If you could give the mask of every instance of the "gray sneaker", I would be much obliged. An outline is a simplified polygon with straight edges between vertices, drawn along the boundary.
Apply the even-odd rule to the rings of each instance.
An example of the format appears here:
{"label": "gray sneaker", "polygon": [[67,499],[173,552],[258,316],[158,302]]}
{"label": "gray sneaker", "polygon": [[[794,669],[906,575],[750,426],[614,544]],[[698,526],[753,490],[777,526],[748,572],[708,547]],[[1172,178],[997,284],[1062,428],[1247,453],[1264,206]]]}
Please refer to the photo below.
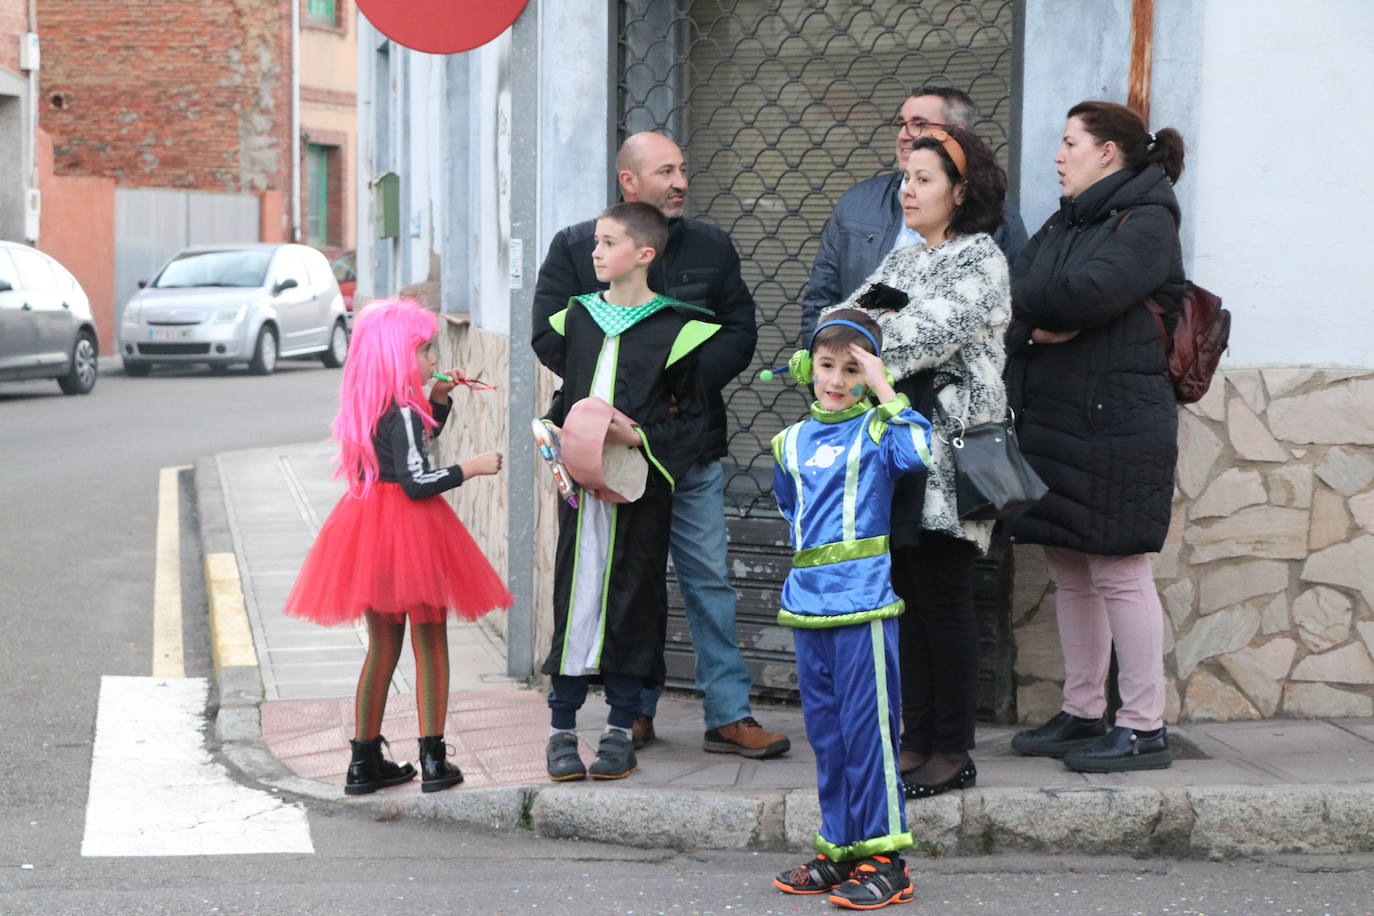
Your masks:
{"label": "gray sneaker", "polygon": [[550,737],[546,750],[547,762],[547,769],[550,779],[554,781],[571,781],[585,779],[588,770],[583,764],[578,751],[578,739],[574,733],[560,733]]}
{"label": "gray sneaker", "polygon": [[619,731],[611,730],[603,734],[599,743],[597,756],[588,771],[593,779],[620,779],[626,777],[638,767],[631,737]]}

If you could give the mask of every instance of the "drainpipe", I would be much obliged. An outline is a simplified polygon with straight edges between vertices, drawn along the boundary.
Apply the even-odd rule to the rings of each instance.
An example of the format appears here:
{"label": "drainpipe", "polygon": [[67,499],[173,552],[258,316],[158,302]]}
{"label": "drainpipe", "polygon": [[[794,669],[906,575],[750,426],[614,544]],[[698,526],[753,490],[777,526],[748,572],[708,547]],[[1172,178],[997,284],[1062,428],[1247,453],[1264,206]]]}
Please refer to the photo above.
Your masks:
{"label": "drainpipe", "polygon": [[1139,114],[1148,129],[1150,113],[1152,59],[1152,40],[1154,28],[1154,0],[1132,0],[1131,56],[1127,104]]}
{"label": "drainpipe", "polygon": [[[27,73],[28,95],[27,127],[24,148],[27,155],[28,175],[28,187],[38,188],[37,149],[36,137],[38,121],[38,101],[40,70],[36,68]],[[28,0],[27,9],[27,31],[37,36],[38,28],[37,0]]]}
{"label": "drainpipe", "polygon": [[301,202],[300,198],[301,184],[300,99],[300,12],[301,0],[290,0],[291,10],[291,240],[298,243],[301,239]]}

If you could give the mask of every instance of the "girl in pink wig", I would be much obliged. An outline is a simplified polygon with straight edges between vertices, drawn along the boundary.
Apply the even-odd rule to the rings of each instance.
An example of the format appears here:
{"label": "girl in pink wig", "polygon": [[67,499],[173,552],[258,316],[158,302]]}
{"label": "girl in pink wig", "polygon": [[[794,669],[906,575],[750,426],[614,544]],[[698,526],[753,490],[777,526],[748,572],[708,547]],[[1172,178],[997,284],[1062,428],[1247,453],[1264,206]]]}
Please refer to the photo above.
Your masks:
{"label": "girl in pink wig", "polygon": [[416,661],[422,791],[437,791],[462,782],[462,771],[448,763],[443,733],[448,704],[449,663],[445,623],[450,613],[469,620],[512,603],[511,595],[441,493],[476,477],[499,472],[503,456],[493,450],[451,467],[431,468],[427,447],[449,416],[451,393],[462,371],[449,368],[425,396],[423,385],[435,372],[436,360],[431,339],[437,328],[436,316],[408,301],[384,301],[371,304],[357,317],[333,430],[340,447],[337,474],[345,476],[349,488],[323,525],[284,608],[285,613],[328,625],[365,619],[370,642],[355,696],[356,730],[344,793],[363,794],[413,779],[415,767],[383,758],[381,727],[389,685],[401,651],[407,618]]}

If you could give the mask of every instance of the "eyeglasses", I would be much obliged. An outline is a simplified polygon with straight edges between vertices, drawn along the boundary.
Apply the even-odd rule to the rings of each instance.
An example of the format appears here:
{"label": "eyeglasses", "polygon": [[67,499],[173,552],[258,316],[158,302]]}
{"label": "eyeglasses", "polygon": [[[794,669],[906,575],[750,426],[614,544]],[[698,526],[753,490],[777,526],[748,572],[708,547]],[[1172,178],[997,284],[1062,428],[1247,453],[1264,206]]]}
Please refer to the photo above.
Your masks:
{"label": "eyeglasses", "polygon": [[913,136],[918,136],[930,129],[940,129],[948,127],[948,124],[930,121],[922,118],[903,119],[899,117],[887,122],[888,126],[899,130],[904,127]]}

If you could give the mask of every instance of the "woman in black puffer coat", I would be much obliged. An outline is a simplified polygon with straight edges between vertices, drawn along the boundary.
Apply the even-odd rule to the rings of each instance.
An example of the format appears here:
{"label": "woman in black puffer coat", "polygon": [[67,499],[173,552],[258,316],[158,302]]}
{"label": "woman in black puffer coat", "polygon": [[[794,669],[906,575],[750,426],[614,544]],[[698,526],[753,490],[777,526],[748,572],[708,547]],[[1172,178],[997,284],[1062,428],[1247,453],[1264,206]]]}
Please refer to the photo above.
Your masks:
{"label": "woman in black puffer coat", "polygon": [[[1171,761],[1163,720],[1164,704],[1162,611],[1147,554],[1161,550],[1169,524],[1177,449],[1177,408],[1167,369],[1164,334],[1143,300],[1153,296],[1171,326],[1181,306],[1184,278],[1178,232],[1180,210],[1172,188],[1183,167],[1183,138],[1170,128],[1151,135],[1135,111],[1110,102],[1084,102],[1071,109],[1056,163],[1064,193],[1061,208],[1028,243],[1012,270],[1013,312],[1007,335],[1007,385],[1024,453],[1051,492],[1011,529],[1016,541],[1043,544],[1057,591],[1057,615],[1066,668],[1063,710],[1042,727],[1017,734],[1012,745],[1024,754],[1064,757],[1070,769],[1092,772],[1168,767]],[[1105,681],[1113,642],[1116,647],[1122,703],[1112,730],[1105,724]]]}

